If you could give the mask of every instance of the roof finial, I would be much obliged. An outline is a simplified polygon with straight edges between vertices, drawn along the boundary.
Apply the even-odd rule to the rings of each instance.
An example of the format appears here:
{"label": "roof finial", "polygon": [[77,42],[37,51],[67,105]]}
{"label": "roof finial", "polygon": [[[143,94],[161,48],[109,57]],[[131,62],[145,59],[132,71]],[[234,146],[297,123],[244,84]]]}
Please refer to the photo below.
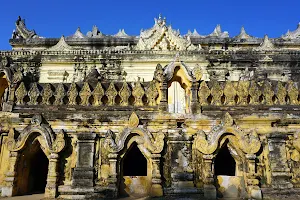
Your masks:
{"label": "roof finial", "polygon": [[162,19],[162,14],[160,13],[159,15],[159,19]]}

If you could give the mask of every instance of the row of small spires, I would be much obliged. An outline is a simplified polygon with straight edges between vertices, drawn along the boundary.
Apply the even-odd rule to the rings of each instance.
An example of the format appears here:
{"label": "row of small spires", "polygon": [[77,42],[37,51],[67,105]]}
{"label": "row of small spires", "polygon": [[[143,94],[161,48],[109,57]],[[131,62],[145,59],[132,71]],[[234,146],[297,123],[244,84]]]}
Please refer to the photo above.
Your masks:
{"label": "row of small spires", "polygon": [[[185,37],[196,37],[201,38],[210,37],[229,38],[229,33],[226,31],[222,32],[221,27],[220,25],[217,25],[212,33],[208,35],[200,35],[195,28],[193,32],[189,30],[187,34],[183,36]],[[78,27],[76,31],[73,35],[68,37],[69,38],[81,38],[92,37],[97,38],[105,36],[97,27],[98,26],[93,26],[93,27],[92,31],[89,31],[85,36],[81,31],[79,27]],[[34,30],[30,31],[26,28],[25,21],[20,16],[16,22],[17,29],[23,29],[22,34],[20,35],[25,34],[26,39],[29,36],[36,37],[40,37],[38,36],[37,36]],[[282,39],[300,39],[300,23],[299,23],[296,30],[292,31],[288,30],[286,34],[281,36]],[[155,19],[155,25],[150,29],[149,30],[153,29],[160,28],[172,29],[171,25],[167,26],[166,23],[166,18],[162,19],[161,15],[159,15],[159,19]],[[247,34],[244,27],[242,27],[239,35],[234,37],[234,38],[247,40],[248,39],[258,39],[248,34]],[[130,37],[125,31],[124,29],[120,29],[118,33],[114,35],[111,36],[115,37]],[[178,30],[173,30],[176,34],[177,35],[181,37],[180,35],[180,31]],[[12,38],[15,38],[17,35],[16,31],[14,29]],[[143,29],[142,29],[141,32],[141,36],[144,31]]]}
{"label": "row of small spires", "polygon": [[[185,37],[200,37],[198,38],[212,37],[229,38],[229,33],[226,31],[222,32],[221,28],[222,27],[218,24],[212,33],[208,35],[200,35],[195,28],[193,32],[192,33],[189,29],[187,33],[183,36]],[[80,27],[78,27],[75,33],[71,36],[68,37],[72,38],[77,38],[96,37],[94,38],[100,37],[107,36],[100,31],[99,30],[97,26],[93,26],[93,27],[92,31],[90,31],[85,35],[81,32]],[[286,39],[295,39],[300,38],[300,23],[299,23],[296,30],[292,31],[288,30],[286,34],[281,36],[281,38]],[[240,32],[241,33],[233,38],[240,39],[253,39],[257,38],[246,33],[246,31],[244,27],[242,27],[240,31]],[[110,36],[117,37],[131,37],[126,33],[124,29],[119,29],[119,31],[115,34]],[[179,30],[176,31],[179,33]],[[143,31],[142,29],[141,32]]]}

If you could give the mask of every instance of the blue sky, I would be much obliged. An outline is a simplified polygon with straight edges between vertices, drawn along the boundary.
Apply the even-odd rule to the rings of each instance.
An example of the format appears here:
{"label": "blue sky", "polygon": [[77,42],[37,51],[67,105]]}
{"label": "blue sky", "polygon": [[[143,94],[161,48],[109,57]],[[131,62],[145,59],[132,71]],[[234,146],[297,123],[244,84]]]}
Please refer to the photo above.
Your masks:
{"label": "blue sky", "polygon": [[15,26],[15,22],[19,15],[26,20],[26,24],[29,29],[35,29],[38,34],[45,37],[59,37],[63,35],[67,36],[73,34],[79,26],[84,34],[91,29],[93,25],[97,25],[100,30],[105,34],[113,34],[117,33],[118,29],[124,28],[127,34],[132,35],[139,35],[140,29],[151,28],[154,22],[153,19],[160,13],[167,18],[167,23],[172,25],[173,28],[180,29],[181,34],[186,34],[187,30],[196,28],[200,34],[208,34],[213,31],[216,24],[221,24],[223,30],[229,32],[230,36],[234,36],[239,33],[241,26],[244,26],[247,32],[252,35],[258,37],[262,37],[267,34],[271,37],[279,37],[287,32],[288,29],[294,30],[300,21],[300,0],[287,0],[283,1],[275,0],[251,0],[245,1],[239,0],[205,0],[165,1],[153,0],[149,1],[135,0],[128,1],[110,0],[87,0],[83,1],[59,0],[30,0],[26,1],[22,0],[2,0],[0,12],[0,50],[6,50],[11,49],[8,41]]}

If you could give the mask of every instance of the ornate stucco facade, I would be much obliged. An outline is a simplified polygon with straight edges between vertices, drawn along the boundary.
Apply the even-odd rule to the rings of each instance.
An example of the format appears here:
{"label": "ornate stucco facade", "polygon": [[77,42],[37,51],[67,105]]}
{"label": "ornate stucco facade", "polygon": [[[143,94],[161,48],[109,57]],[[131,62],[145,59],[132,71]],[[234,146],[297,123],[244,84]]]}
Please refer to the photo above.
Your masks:
{"label": "ornate stucco facade", "polygon": [[12,51],[0,51],[0,88],[1,102],[0,123],[0,187],[2,196],[22,195],[37,192],[45,192],[45,197],[67,199],[136,197],[187,196],[194,198],[249,198],[258,199],[300,194],[300,105],[299,91],[300,57],[300,25],[295,31],[289,32],[279,38],[257,38],[247,34],[243,27],[238,36],[232,37],[218,25],[211,34],[203,36],[194,31],[183,36],[167,24],[166,20],[159,17],[152,28],[141,31],[140,36],[128,36],[123,29],[115,35],[105,35],[95,27],[85,35],[78,28],[72,36],[57,38],[43,38],[27,28],[23,19],[18,19],[10,42]]}

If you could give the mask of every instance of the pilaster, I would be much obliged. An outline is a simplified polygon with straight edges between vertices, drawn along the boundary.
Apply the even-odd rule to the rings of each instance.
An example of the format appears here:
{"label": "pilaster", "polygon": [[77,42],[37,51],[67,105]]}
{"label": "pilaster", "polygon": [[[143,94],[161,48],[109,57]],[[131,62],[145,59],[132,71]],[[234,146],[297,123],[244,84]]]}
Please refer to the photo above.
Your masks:
{"label": "pilaster", "polygon": [[214,155],[210,154],[208,155],[204,154],[203,157],[204,166],[203,173],[204,181],[203,179],[204,185],[204,197],[208,199],[216,199],[217,195],[216,190],[216,188],[214,184],[214,180],[213,163]]}
{"label": "pilaster", "polygon": [[191,104],[191,110],[192,114],[196,114],[199,113],[200,106],[199,103],[198,99],[198,95],[197,92],[198,94],[199,83],[197,82],[193,82],[192,84],[191,91],[192,95]]}
{"label": "pilaster", "polygon": [[290,171],[287,164],[286,149],[286,145],[287,135],[279,134],[280,133],[275,133],[268,136],[269,159],[271,172],[271,184],[272,188],[277,189],[283,189],[292,188],[292,185],[290,181],[291,176]]}
{"label": "pilaster", "polygon": [[152,160],[152,164],[153,168],[152,173],[152,178],[151,195],[152,197],[156,197],[163,196],[163,191],[161,183],[160,163],[160,159],[161,155],[159,154],[152,154],[151,156]]}
{"label": "pilaster", "polygon": [[17,162],[19,157],[18,152],[10,152],[10,156],[9,161],[10,165],[9,165],[10,167],[6,175],[5,181],[6,183],[5,187],[2,188],[2,192],[1,194],[2,196],[6,196],[10,197],[16,195],[17,192],[15,187],[17,174]]}
{"label": "pilaster", "polygon": [[77,161],[76,166],[74,169],[72,187],[77,188],[75,187],[84,188],[92,188],[94,184],[94,179],[93,181],[94,175],[94,151],[95,139],[96,135],[93,133],[78,133],[77,136],[78,139],[77,144]]}
{"label": "pilaster", "polygon": [[167,97],[168,93],[167,95],[168,91],[168,84],[166,80],[165,81],[165,77],[160,87],[161,93],[162,96],[160,101],[159,108],[162,111],[168,111],[168,101]]}
{"label": "pilaster", "polygon": [[59,155],[56,153],[51,153],[49,157],[49,163],[47,179],[47,184],[45,190],[45,198],[53,198],[57,197],[57,182],[58,174],[57,170],[58,162]]}

